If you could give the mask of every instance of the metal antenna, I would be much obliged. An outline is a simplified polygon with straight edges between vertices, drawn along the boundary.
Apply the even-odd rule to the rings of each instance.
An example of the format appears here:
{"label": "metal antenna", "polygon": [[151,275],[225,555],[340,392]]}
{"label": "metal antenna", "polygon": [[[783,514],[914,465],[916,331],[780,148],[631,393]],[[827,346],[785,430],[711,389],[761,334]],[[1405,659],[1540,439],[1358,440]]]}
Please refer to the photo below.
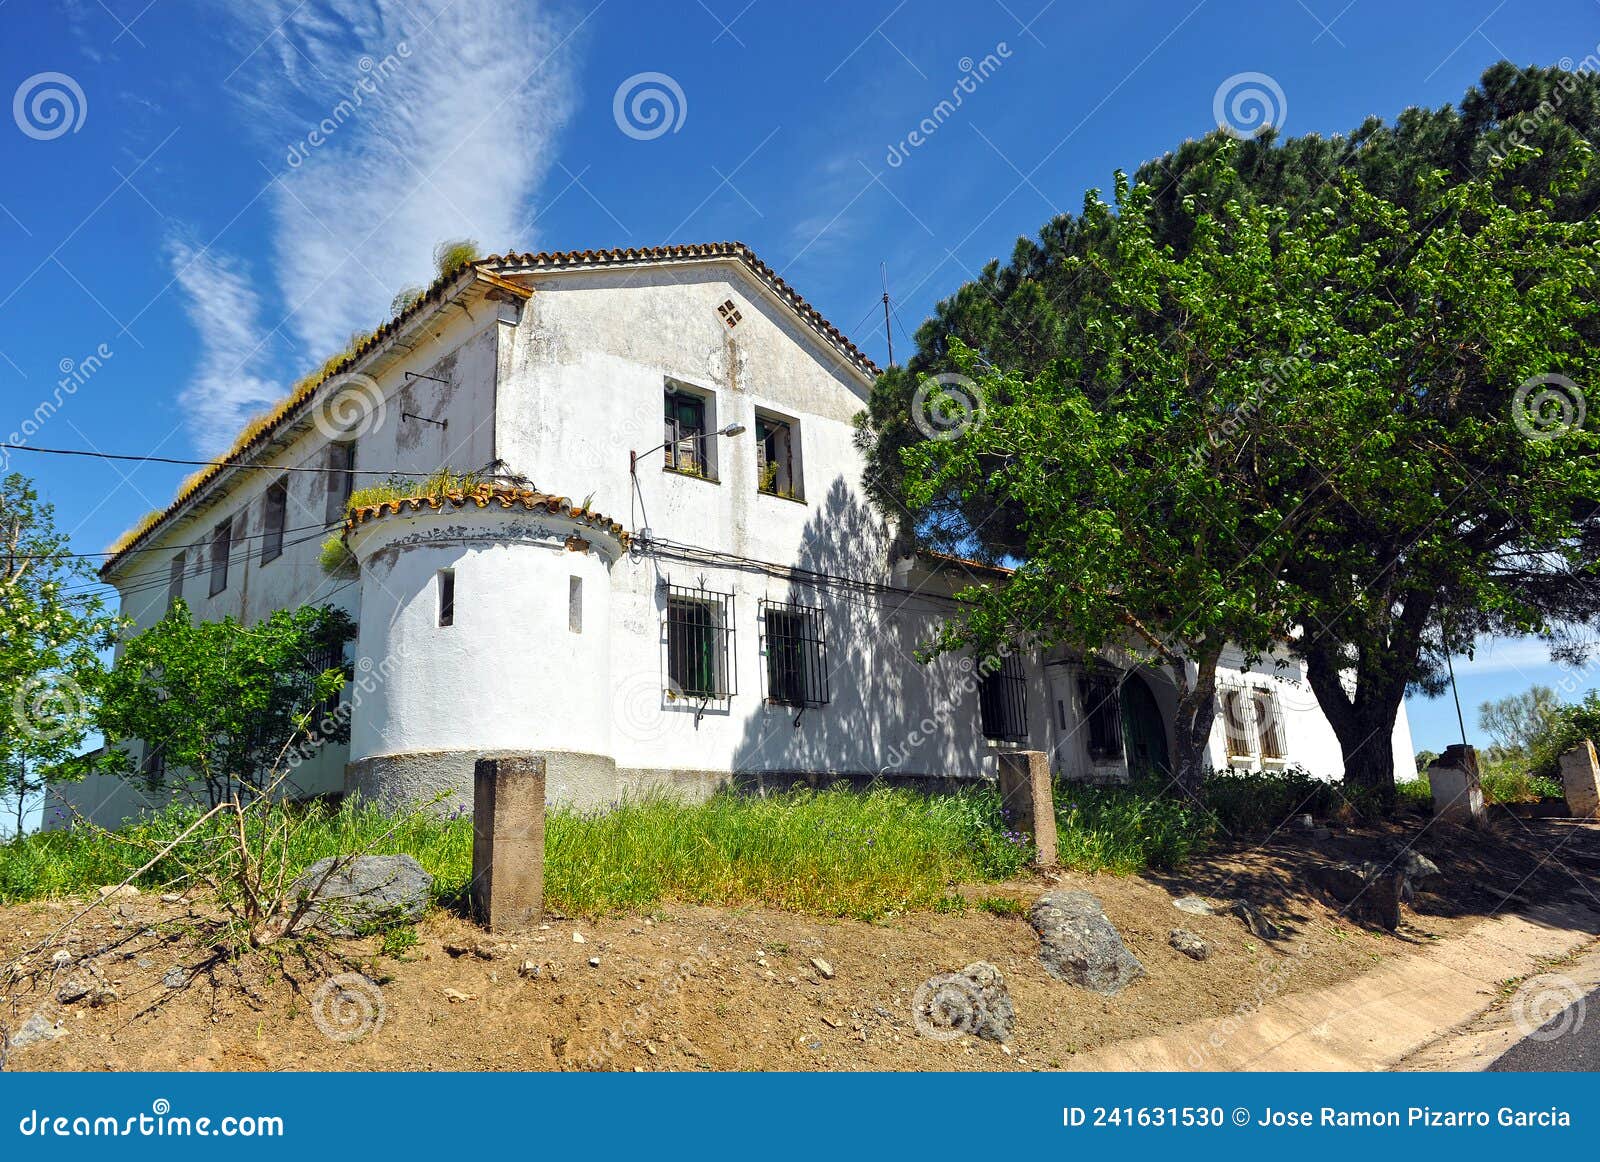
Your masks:
{"label": "metal antenna", "polygon": [[888,365],[892,368],[894,364],[892,333],[890,318],[890,296],[887,289],[886,263],[880,263],[883,289],[882,300],[884,311],[885,329],[888,352]]}

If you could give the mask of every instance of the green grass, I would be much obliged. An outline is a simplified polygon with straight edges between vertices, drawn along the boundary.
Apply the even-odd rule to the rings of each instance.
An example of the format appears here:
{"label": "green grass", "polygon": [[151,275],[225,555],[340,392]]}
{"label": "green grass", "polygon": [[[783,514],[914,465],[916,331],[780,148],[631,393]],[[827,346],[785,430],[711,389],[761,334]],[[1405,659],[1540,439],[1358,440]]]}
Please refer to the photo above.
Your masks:
{"label": "green grass", "polygon": [[[547,819],[546,900],[551,909],[577,914],[646,909],[661,900],[727,905],[761,904],[815,914],[876,918],[892,911],[935,907],[955,883],[1010,878],[1025,868],[1030,853],[1002,827],[997,796],[991,789],[931,797],[881,788],[865,793],[834,791],[754,798],[725,794],[700,804],[683,804],[659,796],[624,802],[603,813],[554,809]],[[391,818],[374,807],[349,803],[337,809],[314,804],[276,809],[301,813],[283,849],[293,871],[341,851],[409,852],[434,876],[438,902],[460,904],[471,872],[471,820],[443,819],[421,812]],[[195,811],[174,809],[107,837],[83,831],[41,833],[0,847],[0,903],[82,893],[119,880],[194,821]],[[226,849],[220,827],[206,827],[137,881],[143,889],[165,889],[182,881],[187,867]]]}
{"label": "green grass", "polygon": [[1203,811],[1164,792],[1161,788],[1139,784],[1128,786],[1097,786],[1059,782],[1055,791],[1060,862],[1078,870],[1131,874],[1147,869],[1167,870],[1181,867],[1208,844],[1213,829]]}
{"label": "green grass", "polygon": [[[1485,764],[1480,770],[1480,781],[1487,801],[1504,804],[1535,803],[1547,798],[1563,798],[1563,788],[1557,780],[1544,776],[1531,774],[1524,769],[1500,768]],[[1432,806],[1431,789],[1425,773],[1414,780],[1398,784],[1399,794],[1403,800],[1419,805]]]}
{"label": "green grass", "polygon": [[[993,786],[933,796],[889,788],[794,793],[761,798],[726,793],[695,805],[656,795],[622,802],[605,811],[552,810],[547,819],[545,898],[551,909],[570,914],[647,911],[662,900],[728,906],[762,905],[812,914],[870,919],[905,910],[963,910],[967,903],[953,890],[957,885],[1004,881],[1025,871],[1031,852],[1021,836],[1009,829]],[[1214,816],[1153,786],[1094,787],[1063,783],[1056,789],[1061,863],[1076,870],[1120,874],[1180,868],[1219,832]],[[336,808],[320,803],[272,808],[291,817],[295,826],[270,828],[268,868],[281,856],[292,874],[325,856],[362,851],[411,854],[434,876],[437,902],[461,907],[471,873],[471,819],[416,812],[395,816],[353,801]],[[78,894],[118,881],[194,822],[197,810],[174,808],[109,836],[84,830],[35,834],[0,847],[0,904]],[[1214,780],[1212,807],[1237,834],[1300,804],[1306,787],[1269,775],[1264,781]],[[145,890],[167,890],[190,882],[193,867],[229,856],[224,828],[217,822],[199,830],[137,881]],[[1010,915],[1011,901],[987,895],[975,907]]]}

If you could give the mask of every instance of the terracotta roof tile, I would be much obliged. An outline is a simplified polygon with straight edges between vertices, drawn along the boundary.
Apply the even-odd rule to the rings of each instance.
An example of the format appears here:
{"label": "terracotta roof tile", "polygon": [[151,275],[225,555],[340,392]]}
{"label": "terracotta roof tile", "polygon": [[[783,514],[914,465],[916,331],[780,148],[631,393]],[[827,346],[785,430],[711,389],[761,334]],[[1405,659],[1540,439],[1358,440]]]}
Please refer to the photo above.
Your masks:
{"label": "terracotta roof tile", "polygon": [[625,265],[679,261],[697,261],[709,258],[734,258],[743,262],[815,329],[841,348],[859,369],[873,375],[881,371],[847,336],[829,321],[742,242],[726,241],[712,243],[580,251],[516,253],[492,256],[484,261],[491,265],[499,264],[524,268],[563,268],[577,266]]}
{"label": "terracotta roof tile", "polygon": [[629,535],[619,523],[593,511],[574,506],[569,498],[547,494],[536,490],[494,485],[485,485],[463,492],[449,492],[441,495],[408,497],[358,507],[352,510],[344,526],[346,536],[359,526],[391,516],[419,512],[425,509],[440,511],[447,505],[457,509],[472,505],[481,509],[496,505],[505,510],[520,507],[528,511],[541,510],[575,519],[600,531],[610,534],[626,546]]}
{"label": "terracotta roof tile", "polygon": [[871,375],[879,374],[878,366],[746,246],[738,241],[702,244],[620,249],[490,255],[437,280],[415,301],[354,346],[348,353],[299,382],[287,397],[271,413],[251,423],[231,450],[216,464],[202,469],[181,486],[177,495],[166,508],[140,522],[114,545],[112,554],[99,571],[107,577],[135,547],[150,538],[186,503],[229,467],[239,464],[277,435],[283,425],[311,402],[320,386],[352,369],[365,355],[385,341],[413,317],[442,298],[448,290],[469,273],[493,282],[499,290],[527,297],[527,290],[499,276],[507,269],[563,268],[728,258],[742,261],[795,311],[826,338],[838,345],[856,367]]}

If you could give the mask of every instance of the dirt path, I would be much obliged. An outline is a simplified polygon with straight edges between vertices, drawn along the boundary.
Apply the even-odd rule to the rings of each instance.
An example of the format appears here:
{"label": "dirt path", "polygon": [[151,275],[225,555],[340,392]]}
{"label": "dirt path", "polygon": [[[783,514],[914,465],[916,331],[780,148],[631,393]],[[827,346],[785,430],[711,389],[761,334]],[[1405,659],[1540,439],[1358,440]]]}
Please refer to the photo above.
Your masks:
{"label": "dirt path", "polygon": [[[1573,888],[1560,876],[1527,881],[1543,849],[1495,856],[1430,850],[1441,866],[1469,868],[1464,894],[1423,892],[1396,935],[1361,928],[1302,890],[1308,858],[1349,857],[1299,841],[1198,861],[1180,877],[1064,876],[1056,886],[1093,891],[1149,974],[1116,997],[1100,997],[1049,978],[1038,960],[1038,940],[1020,910],[1051,885],[1039,879],[969,890],[968,895],[1014,901],[955,914],[911,913],[879,923],[817,919],[769,910],[668,905],[649,915],[563,920],[498,943],[453,914],[436,912],[418,926],[418,943],[398,957],[381,955],[376,939],[344,943],[356,991],[330,987],[330,969],[286,955],[279,965],[256,963],[241,975],[226,964],[187,980],[207,959],[186,904],[141,895],[98,911],[72,933],[68,947],[78,963],[91,959],[118,997],[102,1007],[56,999],[72,967],[50,968],[1,1001],[0,1018],[14,1029],[37,1012],[66,1034],[13,1054],[8,1068],[72,1070],[235,1069],[782,1069],[927,1070],[1182,1067],[1197,1030],[1268,1001],[1260,1030],[1224,1038],[1227,1066],[1282,1067],[1291,1048],[1319,1067],[1374,1068],[1392,1051],[1360,1045],[1368,1024],[1404,1027],[1410,1045],[1488,1005],[1498,979],[1524,974],[1531,958],[1565,951],[1572,915],[1484,919],[1510,891],[1562,897]],[[982,958],[1003,971],[1018,1015],[1009,1046],[968,1039],[938,1043],[916,1035],[910,1002],[920,982]],[[1191,890],[1218,899],[1249,894],[1286,930],[1282,942],[1260,941],[1232,916],[1190,916],[1174,909],[1172,899]],[[0,908],[0,958],[9,958],[72,915],[75,905],[60,901]],[[1169,931],[1181,925],[1210,944],[1210,958],[1196,963],[1168,945]],[[1454,1008],[1425,1006],[1447,996]]]}

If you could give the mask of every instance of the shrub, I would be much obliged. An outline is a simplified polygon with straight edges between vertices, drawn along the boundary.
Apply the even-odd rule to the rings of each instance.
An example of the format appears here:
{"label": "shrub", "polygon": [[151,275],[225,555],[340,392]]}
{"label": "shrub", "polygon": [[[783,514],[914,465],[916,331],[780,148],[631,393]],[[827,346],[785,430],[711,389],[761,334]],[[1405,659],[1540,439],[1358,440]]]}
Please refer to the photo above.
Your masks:
{"label": "shrub", "polygon": [[1176,798],[1158,783],[1112,786],[1060,783],[1056,792],[1059,855],[1064,865],[1081,870],[1127,874],[1150,868],[1165,870],[1181,867],[1190,857],[1205,847],[1212,831],[1208,819],[1194,804]]}
{"label": "shrub", "polygon": [[1249,835],[1272,831],[1303,813],[1326,817],[1345,808],[1347,801],[1335,784],[1318,779],[1302,768],[1297,767],[1279,771],[1257,771],[1233,769],[1215,773],[1205,781],[1202,792],[1206,807],[1218,829],[1229,835]]}

